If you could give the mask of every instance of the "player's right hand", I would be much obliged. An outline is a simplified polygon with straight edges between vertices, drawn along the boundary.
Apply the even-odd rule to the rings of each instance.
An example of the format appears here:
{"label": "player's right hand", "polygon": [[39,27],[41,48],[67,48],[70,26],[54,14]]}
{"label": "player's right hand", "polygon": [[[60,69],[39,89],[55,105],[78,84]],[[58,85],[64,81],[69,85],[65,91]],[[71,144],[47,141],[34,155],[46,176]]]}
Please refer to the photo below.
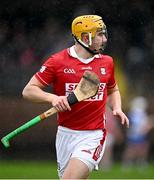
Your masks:
{"label": "player's right hand", "polygon": [[71,108],[68,102],[67,97],[68,96],[61,96],[53,95],[52,99],[52,103],[53,107],[55,107],[58,112],[63,112],[68,110],[71,111]]}

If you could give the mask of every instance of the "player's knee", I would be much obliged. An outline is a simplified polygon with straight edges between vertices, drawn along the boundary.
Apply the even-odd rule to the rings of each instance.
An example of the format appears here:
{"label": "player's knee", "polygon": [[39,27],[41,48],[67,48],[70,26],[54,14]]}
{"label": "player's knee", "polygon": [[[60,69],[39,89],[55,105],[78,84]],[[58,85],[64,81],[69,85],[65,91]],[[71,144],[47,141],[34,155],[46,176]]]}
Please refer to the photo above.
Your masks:
{"label": "player's knee", "polygon": [[87,179],[89,175],[89,171],[90,172],[88,167],[85,163],[78,159],[74,158],[72,158],[69,163],[65,170],[63,175],[62,178],[63,179]]}

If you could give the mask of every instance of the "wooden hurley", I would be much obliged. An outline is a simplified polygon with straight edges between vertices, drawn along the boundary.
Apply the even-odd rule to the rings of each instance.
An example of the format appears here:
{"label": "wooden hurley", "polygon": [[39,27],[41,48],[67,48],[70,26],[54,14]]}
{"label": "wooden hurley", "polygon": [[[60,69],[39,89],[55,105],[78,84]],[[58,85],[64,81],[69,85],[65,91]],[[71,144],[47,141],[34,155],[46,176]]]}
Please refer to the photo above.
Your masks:
{"label": "wooden hurley", "polygon": [[[76,103],[87,99],[92,97],[96,95],[98,90],[100,81],[98,77],[94,72],[90,71],[85,71],[81,79],[76,88],[67,98],[70,105],[72,105]],[[53,107],[48,110],[32,119],[26,123],[16,129],[1,139],[2,143],[7,149],[10,145],[9,141],[16,136],[21,133],[33,126],[37,124],[48,117],[56,113],[58,113],[57,112],[56,108]]]}

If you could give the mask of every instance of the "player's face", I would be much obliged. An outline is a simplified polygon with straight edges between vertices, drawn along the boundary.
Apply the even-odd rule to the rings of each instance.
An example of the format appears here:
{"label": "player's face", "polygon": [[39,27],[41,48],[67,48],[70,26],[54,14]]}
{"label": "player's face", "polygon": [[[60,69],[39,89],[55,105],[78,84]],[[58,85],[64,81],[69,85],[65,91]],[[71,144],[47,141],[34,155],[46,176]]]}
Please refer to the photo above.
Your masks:
{"label": "player's face", "polygon": [[101,47],[107,43],[107,38],[104,33],[103,31],[99,31],[97,32],[96,33],[96,34],[93,40],[92,47],[92,49],[96,49],[94,50],[98,51],[98,53],[101,51],[99,50],[103,48]]}

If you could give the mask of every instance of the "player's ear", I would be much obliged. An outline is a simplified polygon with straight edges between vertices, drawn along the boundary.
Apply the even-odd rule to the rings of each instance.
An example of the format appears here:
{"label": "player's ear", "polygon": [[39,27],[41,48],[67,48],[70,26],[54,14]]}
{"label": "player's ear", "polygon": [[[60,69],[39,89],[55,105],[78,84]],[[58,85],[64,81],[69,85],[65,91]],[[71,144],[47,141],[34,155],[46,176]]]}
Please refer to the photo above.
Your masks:
{"label": "player's ear", "polygon": [[82,33],[82,40],[85,44],[89,44],[89,37],[88,33]]}

